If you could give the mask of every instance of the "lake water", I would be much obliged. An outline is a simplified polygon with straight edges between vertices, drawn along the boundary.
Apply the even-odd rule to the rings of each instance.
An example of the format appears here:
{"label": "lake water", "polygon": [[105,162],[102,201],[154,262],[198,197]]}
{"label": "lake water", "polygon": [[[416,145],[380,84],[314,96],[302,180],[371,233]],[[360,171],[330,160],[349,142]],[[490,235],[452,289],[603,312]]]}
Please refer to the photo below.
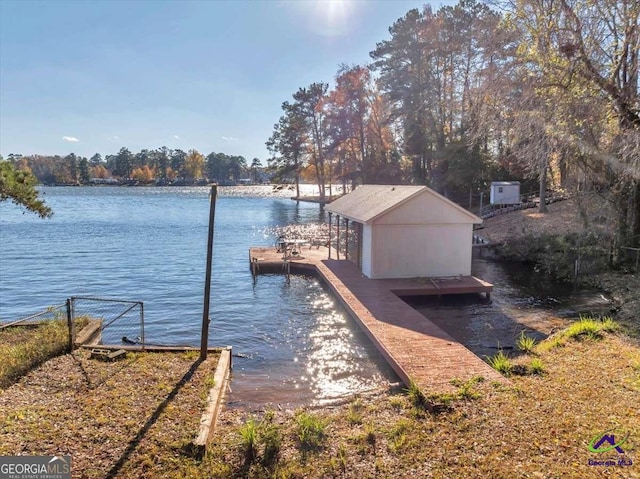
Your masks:
{"label": "lake water", "polygon": [[[170,188],[80,187],[42,188],[43,196],[56,214],[45,221],[7,202],[0,203],[0,321],[14,320],[64,302],[69,296],[91,296],[144,302],[145,340],[151,343],[200,345],[209,210],[208,187]],[[398,381],[356,325],[315,278],[292,275],[290,285],[279,275],[261,276],[254,286],[248,263],[249,246],[274,245],[273,227],[299,223],[316,223],[325,219],[318,204],[292,202],[292,191],[274,192],[270,186],[250,187],[220,187],[216,208],[211,306],[210,346],[233,345],[234,363],[231,403],[249,407],[267,402],[294,405],[331,400]]]}
{"label": "lake water", "polygon": [[[209,207],[208,188],[187,188],[60,187],[43,189],[44,197],[56,214],[45,221],[7,202],[0,203],[0,321],[12,321],[65,301],[69,296],[92,296],[143,301],[147,343],[199,345],[204,284]],[[317,204],[293,202],[288,190],[277,192],[268,187],[220,187],[216,210],[211,308],[210,346],[232,345],[235,356],[229,404],[244,407],[259,407],[267,403],[289,406],[324,402],[385,386],[398,380],[361,331],[316,278],[293,276],[289,285],[281,275],[261,275],[254,286],[248,263],[249,246],[274,245],[273,227],[324,221],[324,214]],[[480,356],[494,354],[499,346],[511,347],[522,330],[541,338],[581,312],[601,312],[609,303],[596,291],[579,291],[553,283],[520,267],[511,268],[491,261],[477,260],[474,264],[474,274],[495,284],[491,305],[479,302],[477,297],[448,297],[440,304],[433,299],[412,299],[411,304]]]}

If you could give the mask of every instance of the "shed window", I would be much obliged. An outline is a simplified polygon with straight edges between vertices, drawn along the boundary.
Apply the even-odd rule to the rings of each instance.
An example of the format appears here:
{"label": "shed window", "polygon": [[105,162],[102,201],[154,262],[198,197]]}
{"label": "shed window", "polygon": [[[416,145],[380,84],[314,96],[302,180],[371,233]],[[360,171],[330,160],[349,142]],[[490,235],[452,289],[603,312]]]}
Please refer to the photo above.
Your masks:
{"label": "shed window", "polygon": [[503,193],[503,188],[501,185],[499,188],[498,186],[498,191],[499,193]]}

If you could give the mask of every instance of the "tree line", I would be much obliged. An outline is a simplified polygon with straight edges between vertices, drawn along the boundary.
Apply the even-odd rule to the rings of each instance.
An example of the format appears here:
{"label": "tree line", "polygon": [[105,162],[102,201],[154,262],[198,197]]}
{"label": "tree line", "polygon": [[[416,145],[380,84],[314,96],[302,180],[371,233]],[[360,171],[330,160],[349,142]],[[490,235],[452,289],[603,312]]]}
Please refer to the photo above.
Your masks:
{"label": "tree line", "polygon": [[539,184],[541,196],[551,186],[573,191],[596,189],[615,207],[619,243],[640,246],[640,95],[637,88],[640,41],[640,3],[635,0],[509,0],[492,2],[499,10],[474,0],[461,0],[457,5],[410,10],[389,28],[390,37],[375,44],[369,65],[341,65],[331,87],[323,80],[298,89],[289,100],[282,102],[282,114],[266,144],[271,156],[268,161],[279,177],[317,182],[322,197],[333,182],[425,184],[456,200],[485,190],[491,180],[532,180]]}
{"label": "tree line", "polygon": [[194,183],[200,181],[210,181],[222,184],[234,184],[244,177],[259,183],[262,166],[259,159],[255,157],[249,165],[243,156],[212,152],[206,156],[194,149],[187,152],[179,149],[170,149],[164,146],[155,150],[144,149],[137,153],[133,153],[123,146],[116,154],[107,155],[103,158],[98,152],[90,158],[82,157],[73,153],[63,156],[30,155],[26,156],[10,154],[7,159],[17,170],[32,173],[42,184],[89,184],[98,180],[114,179],[142,184],[152,183],[169,184],[175,182]]}

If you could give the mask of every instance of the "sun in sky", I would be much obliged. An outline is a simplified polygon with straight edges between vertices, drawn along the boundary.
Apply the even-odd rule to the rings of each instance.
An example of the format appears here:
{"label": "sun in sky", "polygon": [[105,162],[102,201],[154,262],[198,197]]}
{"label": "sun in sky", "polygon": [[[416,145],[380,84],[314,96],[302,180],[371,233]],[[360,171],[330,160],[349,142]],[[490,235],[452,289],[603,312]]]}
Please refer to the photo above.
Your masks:
{"label": "sun in sky", "polygon": [[314,1],[303,1],[287,2],[290,7],[297,13],[304,22],[307,28],[313,33],[328,37],[334,37],[346,35],[353,29],[357,11],[358,3],[354,0],[316,0]]}

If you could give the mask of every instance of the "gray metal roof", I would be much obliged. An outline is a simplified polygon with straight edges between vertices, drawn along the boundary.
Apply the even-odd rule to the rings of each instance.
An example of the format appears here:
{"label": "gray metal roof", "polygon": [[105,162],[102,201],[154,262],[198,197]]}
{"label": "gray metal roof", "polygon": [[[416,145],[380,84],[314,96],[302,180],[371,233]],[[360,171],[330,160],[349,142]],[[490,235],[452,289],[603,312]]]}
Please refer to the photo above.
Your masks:
{"label": "gray metal roof", "polygon": [[471,213],[425,186],[389,185],[362,185],[350,193],[332,202],[326,206],[326,210],[359,223],[368,223],[372,221],[423,192],[429,191],[443,201],[468,215],[473,222],[481,223],[482,221]]}
{"label": "gray metal roof", "polygon": [[368,223],[391,209],[423,191],[427,187],[423,186],[389,185],[361,185],[347,195],[341,197],[327,205],[326,210],[331,212],[361,223]]}

